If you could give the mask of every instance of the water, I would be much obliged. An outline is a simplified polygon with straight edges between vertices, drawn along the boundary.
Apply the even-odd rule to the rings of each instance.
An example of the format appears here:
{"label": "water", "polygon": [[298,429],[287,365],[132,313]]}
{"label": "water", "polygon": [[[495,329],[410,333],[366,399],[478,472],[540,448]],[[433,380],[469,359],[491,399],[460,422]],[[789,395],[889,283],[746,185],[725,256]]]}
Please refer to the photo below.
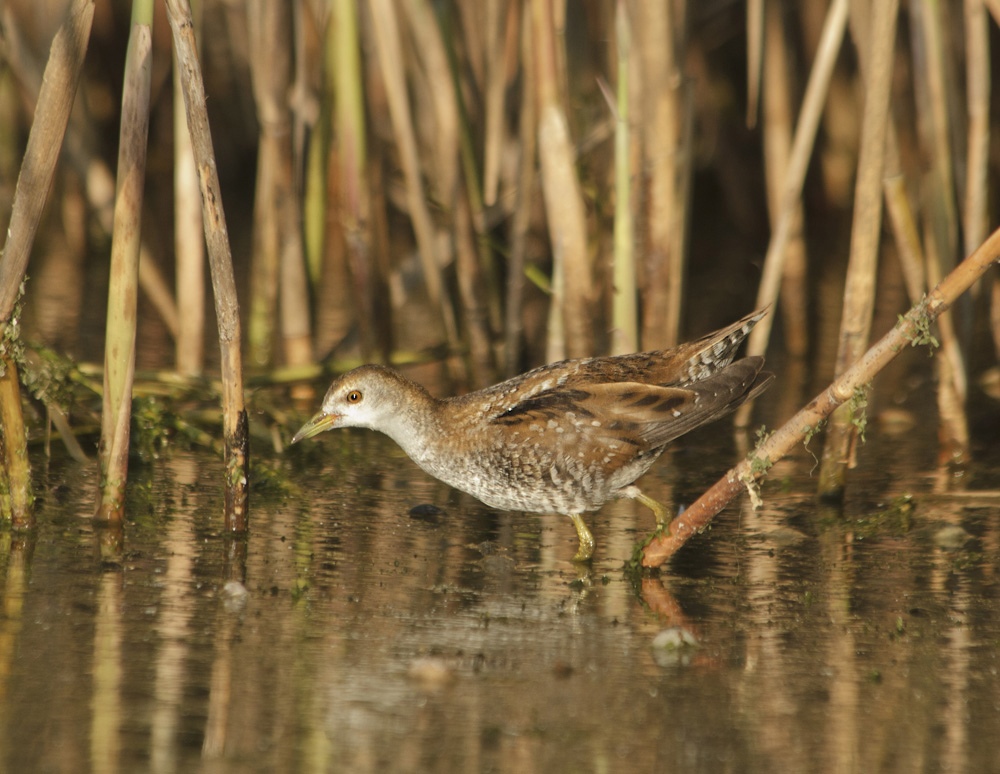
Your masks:
{"label": "water", "polygon": [[[133,466],[123,564],[101,564],[92,527],[93,469],[55,460],[40,475],[39,530],[32,540],[3,539],[0,635],[0,771],[19,772],[506,772],[1000,771],[1000,623],[996,561],[1000,539],[995,469],[972,469],[967,480],[995,488],[959,497],[935,494],[940,481],[921,452],[899,457],[892,437],[873,434],[842,510],[816,504],[807,453],[778,465],[764,491],[766,507],[754,514],[742,497],[656,577],[633,579],[622,568],[653,523],[649,512],[632,502],[613,503],[588,519],[598,543],[592,568],[574,566],[575,532],[565,517],[494,512],[426,477],[384,437],[362,431],[340,431],[296,447],[278,462],[289,488],[255,491],[249,539],[231,542],[220,536],[222,464],[209,455],[172,450],[151,465]],[[722,423],[694,436],[644,480],[648,493],[673,502],[689,502],[732,461],[732,440]],[[674,649],[653,645],[664,639],[698,644]]]}

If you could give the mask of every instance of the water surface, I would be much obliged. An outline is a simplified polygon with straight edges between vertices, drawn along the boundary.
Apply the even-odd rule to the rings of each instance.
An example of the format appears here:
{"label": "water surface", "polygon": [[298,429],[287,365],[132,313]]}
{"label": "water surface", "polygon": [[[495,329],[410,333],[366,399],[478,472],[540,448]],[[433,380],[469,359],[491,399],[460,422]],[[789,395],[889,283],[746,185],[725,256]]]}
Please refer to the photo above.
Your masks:
{"label": "water surface", "polygon": [[[616,502],[588,518],[598,544],[592,567],[574,566],[575,532],[566,517],[496,512],[424,476],[387,438],[363,431],[341,431],[293,448],[279,463],[289,488],[256,491],[247,541],[220,537],[222,464],[207,454],[170,450],[154,464],[133,467],[122,565],[101,563],[90,518],[96,486],[91,469],[56,460],[40,473],[39,531],[25,540],[3,534],[0,640],[0,770],[12,772],[452,772],[999,771],[1000,709],[996,470],[979,468],[964,474],[975,493],[944,496],[928,450],[900,457],[893,438],[871,438],[842,509],[816,503],[807,453],[777,466],[764,490],[766,507],[754,514],[742,497],[656,577],[636,578],[622,569],[652,525],[651,513],[633,502]],[[674,504],[690,501],[734,460],[732,433],[721,424],[688,440],[643,480],[646,492]]]}

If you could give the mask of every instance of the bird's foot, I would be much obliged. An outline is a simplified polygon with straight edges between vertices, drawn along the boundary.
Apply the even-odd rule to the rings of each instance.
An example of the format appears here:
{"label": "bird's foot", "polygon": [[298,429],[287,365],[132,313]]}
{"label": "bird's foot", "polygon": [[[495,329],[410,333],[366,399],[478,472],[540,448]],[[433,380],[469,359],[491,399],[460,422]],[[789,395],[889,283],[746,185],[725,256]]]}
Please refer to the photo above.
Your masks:
{"label": "bird's foot", "polygon": [[644,494],[635,487],[635,493],[630,495],[635,500],[652,510],[655,516],[658,528],[669,534],[669,525],[672,520],[672,515],[665,505]]}
{"label": "bird's foot", "polygon": [[592,534],[579,514],[570,514],[570,519],[572,520],[577,532],[579,541],[578,550],[572,561],[579,563],[589,562],[593,555],[595,544]]}

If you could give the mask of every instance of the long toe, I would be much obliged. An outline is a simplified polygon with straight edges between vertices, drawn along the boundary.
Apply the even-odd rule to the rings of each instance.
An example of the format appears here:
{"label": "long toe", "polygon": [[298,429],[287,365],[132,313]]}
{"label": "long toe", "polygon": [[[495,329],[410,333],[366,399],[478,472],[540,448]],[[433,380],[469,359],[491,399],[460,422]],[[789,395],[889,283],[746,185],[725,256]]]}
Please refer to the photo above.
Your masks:
{"label": "long toe", "polygon": [[631,497],[641,503],[653,511],[658,526],[665,526],[669,524],[671,520],[671,515],[666,506],[654,499],[638,491]]}
{"label": "long toe", "polygon": [[586,562],[591,559],[594,551],[595,544],[593,536],[588,528],[579,514],[571,514],[570,517],[576,529],[579,541],[578,550],[576,554],[573,558],[573,562]]}

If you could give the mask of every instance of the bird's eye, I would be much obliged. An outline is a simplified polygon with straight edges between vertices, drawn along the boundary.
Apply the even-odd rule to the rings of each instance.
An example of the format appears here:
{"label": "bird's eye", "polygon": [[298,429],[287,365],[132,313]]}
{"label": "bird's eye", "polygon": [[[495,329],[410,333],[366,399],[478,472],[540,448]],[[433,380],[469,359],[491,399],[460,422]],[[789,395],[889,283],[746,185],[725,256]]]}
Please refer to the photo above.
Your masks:
{"label": "bird's eye", "polygon": [[359,403],[362,399],[362,395],[361,391],[357,390],[353,390],[348,393],[347,398],[347,402],[354,404]]}

